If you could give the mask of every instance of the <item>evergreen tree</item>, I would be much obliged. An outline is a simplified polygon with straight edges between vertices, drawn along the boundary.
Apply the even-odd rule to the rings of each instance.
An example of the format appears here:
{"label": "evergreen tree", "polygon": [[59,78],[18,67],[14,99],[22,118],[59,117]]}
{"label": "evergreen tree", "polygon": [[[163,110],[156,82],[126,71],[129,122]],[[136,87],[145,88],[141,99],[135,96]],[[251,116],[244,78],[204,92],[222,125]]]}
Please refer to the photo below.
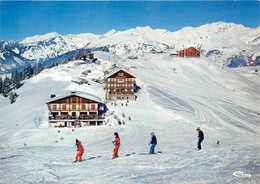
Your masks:
{"label": "evergreen tree", "polygon": [[33,74],[34,76],[38,74],[44,69],[41,63],[39,63],[33,67],[34,74],[33,72]]}
{"label": "evergreen tree", "polygon": [[11,104],[15,102],[18,96],[16,92],[11,91],[9,96],[10,102]]}
{"label": "evergreen tree", "polygon": [[1,77],[0,78],[0,95],[2,93],[3,89],[3,81]]}
{"label": "evergreen tree", "polygon": [[24,79],[28,79],[32,77],[34,73],[34,71],[31,65],[29,63],[22,71],[23,75],[22,73],[22,78]]}
{"label": "evergreen tree", "polygon": [[14,70],[16,71],[12,72],[11,79],[11,81],[13,89],[17,89],[22,86],[21,81],[20,72],[19,74],[18,70]]}
{"label": "evergreen tree", "polygon": [[9,77],[8,79],[7,75],[3,82],[3,93],[4,97],[7,97],[11,89],[11,81]]}

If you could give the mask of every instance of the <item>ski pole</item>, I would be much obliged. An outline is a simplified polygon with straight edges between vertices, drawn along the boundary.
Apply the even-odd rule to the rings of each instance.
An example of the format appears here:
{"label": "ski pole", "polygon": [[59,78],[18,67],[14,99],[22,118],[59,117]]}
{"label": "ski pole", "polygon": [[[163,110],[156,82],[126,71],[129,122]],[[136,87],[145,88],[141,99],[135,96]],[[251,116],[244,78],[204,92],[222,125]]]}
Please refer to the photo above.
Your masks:
{"label": "ski pole", "polygon": [[122,152],[124,153],[122,154],[126,154],[127,153],[122,150],[123,149],[118,149]]}
{"label": "ski pole", "polygon": [[158,149],[156,150],[161,151],[161,149],[156,146],[155,149]]}
{"label": "ski pole", "polygon": [[159,150],[160,150],[160,148],[156,146],[154,147]]}

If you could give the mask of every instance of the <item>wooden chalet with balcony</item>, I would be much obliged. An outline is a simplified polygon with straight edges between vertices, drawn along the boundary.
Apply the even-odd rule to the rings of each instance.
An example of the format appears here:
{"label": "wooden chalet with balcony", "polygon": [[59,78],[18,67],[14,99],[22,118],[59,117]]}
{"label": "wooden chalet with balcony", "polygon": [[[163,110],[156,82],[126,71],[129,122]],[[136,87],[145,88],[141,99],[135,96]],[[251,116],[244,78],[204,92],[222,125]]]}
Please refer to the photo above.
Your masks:
{"label": "wooden chalet with balcony", "polygon": [[178,51],[178,56],[181,57],[193,58],[197,58],[200,57],[200,51],[193,47],[189,47],[189,48]]}
{"label": "wooden chalet with balcony", "polygon": [[134,91],[135,87],[135,79],[136,77],[132,74],[123,69],[119,69],[105,77],[106,85],[106,100],[136,100]]}
{"label": "wooden chalet with balcony", "polygon": [[47,103],[47,104],[49,111],[49,125],[53,127],[63,127],[80,126],[98,125],[102,125],[104,121],[104,116],[101,115],[103,114],[99,114],[99,108],[101,104],[101,99],[93,95],[87,93],[79,92],[72,92],[72,93],[59,97],[51,96],[54,97],[50,99]]}

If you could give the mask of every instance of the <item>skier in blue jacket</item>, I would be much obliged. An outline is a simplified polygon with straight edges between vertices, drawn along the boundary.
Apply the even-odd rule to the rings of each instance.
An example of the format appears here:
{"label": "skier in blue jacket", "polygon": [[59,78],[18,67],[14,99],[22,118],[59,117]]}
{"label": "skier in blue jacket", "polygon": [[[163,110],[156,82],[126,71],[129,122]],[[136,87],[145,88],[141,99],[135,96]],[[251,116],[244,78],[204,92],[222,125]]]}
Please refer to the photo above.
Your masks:
{"label": "skier in blue jacket", "polygon": [[154,149],[157,144],[157,140],[155,134],[154,136],[154,132],[151,132],[151,138],[150,145],[151,145],[149,154],[154,154]]}

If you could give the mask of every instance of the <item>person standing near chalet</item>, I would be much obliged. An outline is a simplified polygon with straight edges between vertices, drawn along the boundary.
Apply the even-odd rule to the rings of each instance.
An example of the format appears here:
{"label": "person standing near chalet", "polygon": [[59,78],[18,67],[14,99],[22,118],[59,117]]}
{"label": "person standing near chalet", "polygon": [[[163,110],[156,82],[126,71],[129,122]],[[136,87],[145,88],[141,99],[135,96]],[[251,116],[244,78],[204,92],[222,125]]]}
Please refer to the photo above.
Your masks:
{"label": "person standing near chalet", "polygon": [[113,141],[113,143],[115,146],[113,154],[113,158],[117,158],[118,156],[118,152],[120,145],[120,139],[117,132],[114,133],[115,137],[115,141]]}
{"label": "person standing near chalet", "polygon": [[151,132],[151,138],[150,145],[151,145],[149,154],[154,154],[154,150],[156,145],[157,145],[157,140],[155,134],[154,136],[154,132]]}
{"label": "person standing near chalet", "polygon": [[74,162],[77,162],[79,160],[81,162],[82,162],[82,158],[84,151],[84,149],[81,143],[77,138],[76,141],[77,151],[79,151],[77,154]]}
{"label": "person standing near chalet", "polygon": [[201,144],[204,139],[204,134],[200,129],[199,127],[196,129],[198,133],[198,147],[197,145],[198,150],[201,150]]}

